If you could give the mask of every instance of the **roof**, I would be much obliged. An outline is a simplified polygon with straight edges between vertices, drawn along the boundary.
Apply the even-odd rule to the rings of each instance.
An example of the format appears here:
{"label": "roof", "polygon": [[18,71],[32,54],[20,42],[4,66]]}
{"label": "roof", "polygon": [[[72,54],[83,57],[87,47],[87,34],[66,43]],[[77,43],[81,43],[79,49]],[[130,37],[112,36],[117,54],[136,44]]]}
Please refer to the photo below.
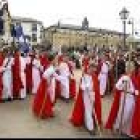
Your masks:
{"label": "roof", "polygon": [[[123,33],[118,31],[106,29],[97,28],[93,27],[89,27],[88,31],[91,32],[99,32],[103,34],[109,33],[110,34],[123,35]],[[59,27],[60,29],[64,29],[79,30],[85,30],[81,28],[83,27],[81,26],[80,26],[69,24],[63,24],[61,23]],[[58,24],[55,24],[45,29],[46,30],[48,30],[54,27],[54,28],[58,28]]]}
{"label": "roof", "polygon": [[32,18],[28,18],[24,17],[13,16],[12,19],[12,21],[16,21],[27,22],[31,22],[39,24],[44,24],[42,22]]}

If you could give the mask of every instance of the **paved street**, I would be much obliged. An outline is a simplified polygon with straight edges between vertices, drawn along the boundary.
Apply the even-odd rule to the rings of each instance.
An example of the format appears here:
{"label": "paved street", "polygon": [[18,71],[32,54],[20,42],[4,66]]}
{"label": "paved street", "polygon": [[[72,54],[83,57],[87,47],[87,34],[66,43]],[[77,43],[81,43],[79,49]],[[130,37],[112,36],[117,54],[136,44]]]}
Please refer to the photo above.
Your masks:
{"label": "paved street", "polygon": [[[5,137],[12,138],[40,138],[94,138],[83,128],[78,128],[80,129],[75,128],[70,124],[68,120],[73,104],[73,102],[68,103],[68,104],[62,101],[58,101],[56,105],[55,112],[55,118],[47,120],[37,120],[32,114],[31,107],[33,96],[28,96],[27,100],[23,101],[16,101],[9,103],[4,103],[0,104],[0,138],[7,138]],[[104,98],[103,101],[103,118],[105,123],[109,111],[110,110],[110,106],[112,98],[108,96],[109,97]],[[77,83],[79,80],[79,76],[80,78],[81,73],[77,71],[76,73],[77,79]],[[108,136],[106,132],[102,137],[114,137],[110,135],[109,134]],[[94,137],[99,137],[98,135]]]}

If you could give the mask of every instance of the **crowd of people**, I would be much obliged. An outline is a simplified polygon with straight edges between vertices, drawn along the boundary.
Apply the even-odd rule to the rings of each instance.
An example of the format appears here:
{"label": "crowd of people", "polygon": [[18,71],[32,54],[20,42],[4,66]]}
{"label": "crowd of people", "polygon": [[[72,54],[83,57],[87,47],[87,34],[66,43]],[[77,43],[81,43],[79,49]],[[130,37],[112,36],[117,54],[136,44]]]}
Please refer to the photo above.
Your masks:
{"label": "crowd of people", "polygon": [[[25,54],[17,49],[17,50],[12,51],[8,49],[4,49],[0,51],[0,101],[4,102],[16,100],[23,100],[27,98],[27,94],[33,94],[34,98],[32,106],[32,110],[34,115],[39,118],[45,119],[50,117],[54,117],[55,107],[58,98],[62,99],[68,104],[70,100],[74,100],[74,107],[73,105],[70,121],[75,127],[85,126],[90,133],[94,135],[96,128],[105,128],[111,130],[115,130],[120,133],[125,134],[132,137],[140,137],[140,120],[139,122],[140,112],[139,108],[140,106],[140,55],[139,51],[133,52],[130,54],[127,52],[106,50],[99,53],[98,51],[85,49],[80,51],[76,50],[66,51],[68,50],[63,50],[60,52],[52,52],[52,50],[42,50],[44,51],[35,50]],[[113,95],[111,110],[108,117],[107,122],[103,123],[102,118],[102,99],[109,94]],[[76,68],[81,69],[82,73],[79,85],[77,85],[76,79],[74,72]]]}

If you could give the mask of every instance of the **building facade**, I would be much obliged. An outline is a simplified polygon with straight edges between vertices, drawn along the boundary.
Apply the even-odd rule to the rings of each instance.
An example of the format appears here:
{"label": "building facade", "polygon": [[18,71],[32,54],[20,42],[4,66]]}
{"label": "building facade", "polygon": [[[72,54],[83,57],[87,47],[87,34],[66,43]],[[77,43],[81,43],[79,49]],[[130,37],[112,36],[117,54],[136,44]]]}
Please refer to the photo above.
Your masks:
{"label": "building facade", "polygon": [[16,17],[12,17],[12,22],[14,25],[19,24],[21,24],[22,28],[23,26],[23,31],[25,35],[28,39],[32,46],[34,46],[42,44],[43,38],[44,37],[43,33],[44,27],[43,28],[43,23],[34,19],[28,18]]}
{"label": "building facade", "polygon": [[96,46],[101,47],[118,47],[123,46],[123,33],[115,31],[103,29],[99,29],[90,27],[88,27],[88,22],[87,18],[85,18],[82,23],[82,26],[78,26],[65,24],[61,24],[59,21],[58,24],[51,26],[45,29],[45,37],[46,41],[56,47],[64,47],[62,46],[69,47],[74,47],[87,46],[92,47]]}

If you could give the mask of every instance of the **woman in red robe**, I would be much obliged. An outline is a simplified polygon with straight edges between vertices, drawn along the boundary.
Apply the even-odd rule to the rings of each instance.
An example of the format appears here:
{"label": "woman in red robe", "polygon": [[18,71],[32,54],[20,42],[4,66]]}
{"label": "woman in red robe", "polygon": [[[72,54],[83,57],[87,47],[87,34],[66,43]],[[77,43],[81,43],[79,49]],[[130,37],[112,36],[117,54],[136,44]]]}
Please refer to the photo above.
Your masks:
{"label": "woman in red robe", "polygon": [[48,67],[43,74],[42,79],[41,81],[38,89],[34,99],[32,108],[34,115],[40,118],[45,119],[49,117],[53,117],[54,115],[53,109],[54,105],[54,103],[51,99],[51,95],[53,94],[54,89],[52,89],[52,87],[51,83],[52,77],[55,72],[54,66],[55,64],[54,58],[53,56],[49,56],[48,58],[51,63]]}
{"label": "woman in red robe", "polygon": [[19,99],[20,97],[20,92],[23,87],[23,85],[20,74],[21,73],[20,66],[21,65],[20,62],[20,53],[18,52],[16,52],[14,56],[14,64],[12,68],[13,78],[13,98],[15,99]]}
{"label": "woman in red robe", "polygon": [[26,66],[26,88],[28,93],[31,93],[32,89],[33,84],[32,86],[33,82],[32,84],[32,64],[34,57],[34,55],[33,54],[29,54],[29,56],[28,56],[30,60],[30,63],[27,63]]}
{"label": "woman in red robe", "polygon": [[[85,113],[86,113],[85,107],[84,96],[84,92],[81,87],[81,83],[80,82],[79,92],[77,96],[77,98],[75,102],[74,107],[72,111],[72,114],[70,118],[71,123],[76,127],[80,127],[85,125],[86,123],[85,119],[86,115]],[[90,74],[88,74],[92,77],[92,81],[93,85],[92,84],[93,90],[91,90],[95,92],[92,92],[96,94],[93,95],[94,99],[94,106],[92,108],[93,112],[92,110],[93,121],[94,120],[92,123],[96,122],[96,126],[97,124],[99,128],[102,124],[101,105],[101,99],[99,91],[99,84],[97,74],[95,73],[96,69],[94,72],[90,72]],[[87,127],[88,131],[93,132],[93,130],[88,128]],[[89,125],[93,125],[91,123],[91,121]],[[81,81],[82,83],[82,78]],[[91,65],[90,67],[92,67]],[[88,119],[87,120],[88,122]]]}

